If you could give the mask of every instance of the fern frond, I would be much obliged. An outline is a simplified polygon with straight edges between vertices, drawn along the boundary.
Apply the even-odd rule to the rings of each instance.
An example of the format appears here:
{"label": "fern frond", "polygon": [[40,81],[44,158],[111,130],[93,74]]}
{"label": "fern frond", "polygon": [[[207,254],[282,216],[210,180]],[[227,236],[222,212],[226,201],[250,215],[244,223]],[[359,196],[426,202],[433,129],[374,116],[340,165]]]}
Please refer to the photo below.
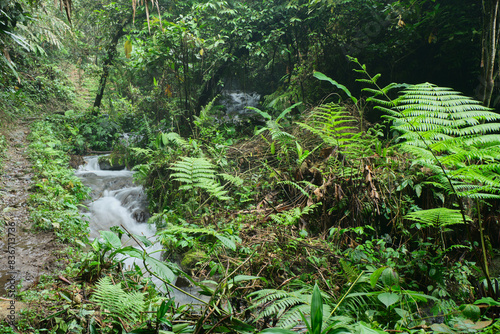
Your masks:
{"label": "fern frond", "polygon": [[279,224],[287,226],[292,225],[296,223],[300,220],[302,216],[312,213],[314,209],[323,203],[319,202],[308,206],[307,206],[302,209],[300,207],[296,207],[290,210],[281,212],[277,214],[274,214],[270,216],[272,220]]}
{"label": "fern frond", "polygon": [[363,134],[356,125],[356,119],[348,114],[339,104],[327,104],[315,109],[311,115],[310,120],[306,123],[297,122],[298,125],[316,135],[329,145],[337,147],[345,153],[354,155],[357,154],[360,148],[366,149],[366,145],[361,143],[362,141],[361,137]]}
{"label": "fern frond", "polygon": [[166,146],[172,143],[182,148],[185,148],[189,146],[189,145],[188,141],[181,137],[178,133],[174,132],[171,132],[167,133],[160,133],[161,137],[162,145]]}
{"label": "fern frond", "polygon": [[224,173],[221,173],[216,175],[220,176],[220,177],[225,181],[235,185],[238,186],[239,186],[243,185],[244,181],[243,179],[235,175],[232,175]]}
{"label": "fern frond", "polygon": [[[404,216],[404,220],[405,219],[417,222],[427,227],[436,227],[453,225],[460,224],[464,223],[461,211],[460,210],[444,208],[434,208],[436,209],[422,210],[413,212],[408,214]],[[472,221],[471,217],[466,216],[468,221]]]}
{"label": "fern frond", "polygon": [[140,317],[142,311],[144,311],[144,294],[137,292],[126,292],[118,285],[114,285],[109,277],[107,276],[99,280],[96,285],[96,289],[91,299],[93,301],[100,306],[102,312],[109,314],[111,316],[126,320],[131,323],[136,322]]}
{"label": "fern frond", "polygon": [[183,184],[178,188],[181,190],[190,190],[198,188],[205,190],[206,192],[220,200],[226,200],[231,199],[226,196],[227,192],[222,185],[220,185],[216,179],[216,175],[215,166],[205,158],[182,157],[179,161],[175,162],[169,169],[170,169],[176,172],[171,175],[171,178]]}
{"label": "fern frond", "polygon": [[435,185],[441,183],[440,187],[461,197],[480,198],[495,198],[500,192],[500,127],[500,116],[474,100],[450,89],[426,83],[409,87],[399,101],[399,105],[387,117],[393,120],[393,129],[401,132],[399,147],[414,157],[413,165],[435,166],[433,180]]}
{"label": "fern frond", "polygon": [[[302,182],[296,182],[289,180],[285,180],[277,183],[278,184],[282,184],[290,186],[300,191],[304,196],[308,197],[312,196],[298,183],[304,183]],[[318,187],[309,182],[306,183],[308,183],[308,187],[312,186],[314,188]]]}

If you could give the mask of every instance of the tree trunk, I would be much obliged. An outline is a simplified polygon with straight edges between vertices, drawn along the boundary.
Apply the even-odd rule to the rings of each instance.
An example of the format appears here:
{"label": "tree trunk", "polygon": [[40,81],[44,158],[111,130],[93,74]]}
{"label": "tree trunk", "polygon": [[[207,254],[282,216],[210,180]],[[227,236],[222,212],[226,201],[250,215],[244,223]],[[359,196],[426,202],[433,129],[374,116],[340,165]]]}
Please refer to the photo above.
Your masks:
{"label": "tree trunk", "polygon": [[99,86],[96,97],[94,103],[94,110],[93,114],[97,116],[97,109],[100,108],[109,72],[110,67],[116,54],[116,49],[118,42],[121,37],[125,35],[125,32],[123,31],[124,27],[128,24],[129,20],[127,20],[124,24],[120,26],[109,45],[108,44],[107,53],[103,63],[103,71],[100,79]]}
{"label": "tree trunk", "polygon": [[483,0],[483,21],[482,44],[482,55],[481,64],[484,89],[482,98],[483,100],[483,104],[488,107],[490,106],[494,87],[494,83],[498,73],[496,66],[500,28],[499,8],[500,0]]}

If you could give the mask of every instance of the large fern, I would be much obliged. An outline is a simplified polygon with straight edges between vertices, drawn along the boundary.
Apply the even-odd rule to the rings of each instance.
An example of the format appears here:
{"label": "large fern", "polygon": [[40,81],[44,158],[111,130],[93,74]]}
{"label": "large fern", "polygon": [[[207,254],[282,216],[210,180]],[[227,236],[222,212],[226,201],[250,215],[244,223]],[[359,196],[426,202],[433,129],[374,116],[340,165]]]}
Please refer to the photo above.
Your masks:
{"label": "large fern", "polygon": [[[366,100],[379,103],[378,108],[387,112],[389,118],[393,120],[393,129],[402,133],[400,147],[416,157],[413,163],[429,168],[435,177],[430,183],[442,187],[449,194],[456,198],[463,224],[468,223],[469,219],[466,214],[462,198],[467,197],[476,200],[479,228],[483,258],[483,267],[490,290],[493,290],[489,273],[486,247],[480,210],[480,199],[500,198],[500,147],[499,122],[500,116],[483,106],[478,102],[448,88],[438,87],[428,83],[409,86],[400,98],[392,101],[388,96],[388,91],[397,85],[391,84],[382,89],[376,82],[380,74],[372,77],[367,73],[365,65],[360,64],[356,58],[350,59],[361,67],[357,72],[364,73],[369,78],[358,80],[374,85],[377,89],[368,88],[363,90],[372,92],[374,96]],[[414,220],[419,219],[433,225],[429,210],[420,210],[407,217]],[[440,212],[439,222],[456,222],[457,211],[452,210],[448,212]],[[385,101],[380,97],[386,97]]]}
{"label": "large fern", "polygon": [[133,323],[138,321],[145,306],[143,294],[138,292],[126,292],[118,285],[113,284],[111,280],[108,276],[101,278],[96,285],[96,289],[91,299],[93,301],[100,307],[103,312],[115,318],[125,320],[130,323]]}
{"label": "large fern", "polygon": [[[291,328],[302,322],[303,316],[308,317],[311,315],[312,293],[313,288],[309,285],[300,281],[291,284],[301,286],[300,290],[288,291],[277,289],[266,289],[253,292],[249,296],[252,302],[250,309],[254,309],[258,310],[257,320],[270,317],[276,317],[278,320],[276,327],[287,328]],[[323,329],[329,326],[333,329],[349,326],[353,322],[353,318],[346,316],[333,316],[332,307],[335,305],[331,296],[325,292],[320,292],[323,300]]]}
{"label": "large fern", "polygon": [[[296,325],[301,321],[301,317],[300,313],[307,315],[309,314],[312,293],[310,287],[306,287],[291,292],[278,289],[265,289],[254,292],[249,295],[253,302],[252,308],[260,309],[257,318],[258,319],[274,316],[278,319],[277,327],[287,328],[291,328]],[[328,315],[331,308],[325,305],[324,309],[324,313]],[[323,298],[329,299],[329,295],[323,294]]]}
{"label": "large fern", "polygon": [[347,149],[352,146],[355,139],[360,137],[361,134],[355,125],[355,119],[346,112],[343,107],[337,104],[328,104],[319,107],[313,112],[307,123],[297,122],[301,127],[310,131],[320,137],[326,144],[343,149]]}
{"label": "large fern", "polygon": [[428,168],[434,173],[436,183],[449,192],[460,197],[479,198],[500,198],[500,137],[498,133],[500,129],[500,116],[476,101],[448,88],[440,87],[426,83],[412,86],[405,90],[403,96],[399,99],[396,107],[388,116],[393,122],[392,129],[401,133],[399,147],[417,158],[414,163]]}
{"label": "large fern", "polygon": [[227,200],[231,197],[226,196],[227,192],[222,185],[220,185],[216,178],[216,172],[215,167],[211,162],[204,158],[182,157],[180,161],[175,162],[170,169],[176,172],[171,175],[174,180],[179,182],[182,184],[178,189],[187,191],[200,188],[220,200]]}

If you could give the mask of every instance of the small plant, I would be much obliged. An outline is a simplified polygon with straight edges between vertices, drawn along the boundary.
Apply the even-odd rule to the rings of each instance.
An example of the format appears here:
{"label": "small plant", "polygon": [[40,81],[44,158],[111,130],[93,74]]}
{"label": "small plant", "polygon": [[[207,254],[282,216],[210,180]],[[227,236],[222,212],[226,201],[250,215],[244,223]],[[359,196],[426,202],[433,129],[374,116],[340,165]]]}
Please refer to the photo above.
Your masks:
{"label": "small plant", "polygon": [[138,323],[145,308],[144,298],[144,294],[139,292],[126,292],[118,285],[112,283],[110,277],[106,276],[97,282],[95,291],[92,296],[92,300],[97,304],[106,315],[114,319],[114,323],[121,326],[122,322],[119,320],[122,320],[129,324]]}
{"label": "small plant", "polygon": [[231,197],[226,196],[227,192],[222,185],[219,184],[216,180],[215,166],[206,159],[202,158],[183,157],[173,165],[170,169],[176,172],[171,175],[172,179],[181,183],[179,190],[185,190],[194,195],[197,188],[205,191],[219,200],[227,200]]}
{"label": "small plant", "polygon": [[[294,142],[295,138],[294,136],[285,131],[283,126],[281,122],[292,110],[302,103],[297,103],[292,105],[284,110],[274,119],[269,113],[265,112],[253,107],[247,107],[247,108],[256,112],[263,117],[266,121],[266,125],[263,127],[255,131],[255,136],[261,135],[264,140],[270,144],[271,154],[276,154],[276,143],[278,143],[281,150],[282,151],[286,161],[288,161],[289,155],[289,150]],[[272,142],[270,142],[261,134],[268,130],[270,134]]]}

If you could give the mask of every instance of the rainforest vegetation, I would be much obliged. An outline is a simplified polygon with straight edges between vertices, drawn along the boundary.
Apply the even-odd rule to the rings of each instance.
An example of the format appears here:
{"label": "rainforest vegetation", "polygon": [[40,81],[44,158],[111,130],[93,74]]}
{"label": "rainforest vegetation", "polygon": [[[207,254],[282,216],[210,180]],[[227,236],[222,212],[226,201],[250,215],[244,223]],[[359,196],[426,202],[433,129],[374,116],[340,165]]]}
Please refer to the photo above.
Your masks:
{"label": "rainforest vegetation", "polygon": [[[2,295],[3,309],[16,305],[14,313],[0,319],[0,333],[165,333],[499,333],[500,329],[500,95],[496,81],[499,72],[500,0],[175,0],[0,0],[0,179],[7,180],[13,142],[8,135],[19,126],[29,126],[28,142],[12,149],[30,159],[29,216],[24,233],[34,236],[50,235],[52,266],[27,286],[18,276],[15,293]],[[142,218],[157,229],[154,238],[135,235],[120,225],[100,232],[100,238],[90,238],[88,217],[83,214],[91,192],[74,173],[85,156],[105,153],[110,165],[126,166],[147,195],[147,215]],[[0,216],[1,251],[5,266],[21,263],[9,241],[15,231],[13,220]],[[234,111],[230,99],[234,95],[252,97],[252,102]],[[179,304],[172,291],[194,296],[194,304]],[[150,252],[152,242],[160,246],[161,258]],[[2,204],[2,215],[18,209]],[[0,197],[10,192],[0,187]],[[123,264],[132,257],[136,265]]]}

